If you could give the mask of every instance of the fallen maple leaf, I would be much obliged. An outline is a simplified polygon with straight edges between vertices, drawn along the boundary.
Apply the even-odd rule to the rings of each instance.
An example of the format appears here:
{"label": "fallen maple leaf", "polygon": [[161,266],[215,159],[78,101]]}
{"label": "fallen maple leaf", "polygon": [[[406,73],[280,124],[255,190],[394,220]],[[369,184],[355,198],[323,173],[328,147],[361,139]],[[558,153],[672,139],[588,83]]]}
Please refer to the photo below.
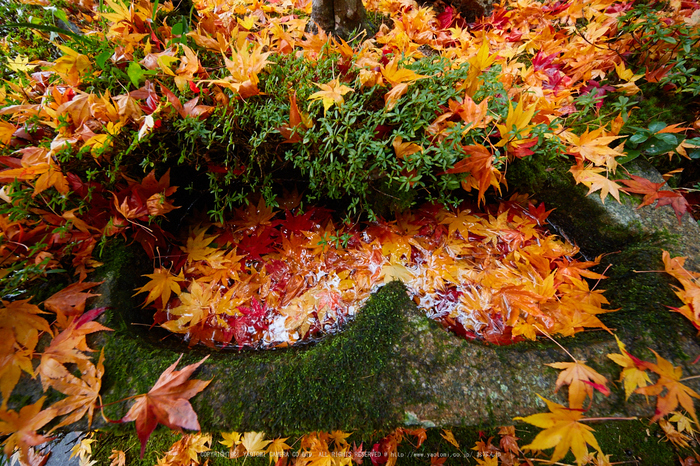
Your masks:
{"label": "fallen maple leaf", "polygon": [[601,127],[591,132],[587,129],[580,137],[570,132],[563,132],[562,137],[572,145],[569,153],[588,161],[593,162],[595,166],[606,168],[614,173],[618,164],[614,157],[624,156],[624,154],[612,148],[608,147],[609,143],[623,136],[605,136],[605,129]]}
{"label": "fallen maple leaf", "polygon": [[160,459],[158,464],[176,466],[195,465],[199,465],[199,454],[210,450],[209,446],[212,440],[211,435],[207,434],[195,433],[197,434],[186,434],[180,439],[174,443],[166,453],[164,458]]}
{"label": "fallen maple leaf", "polygon": [[151,279],[146,285],[137,289],[137,294],[148,291],[144,306],[149,303],[154,301],[160,297],[163,308],[168,303],[171,293],[178,295],[181,293],[181,286],[177,283],[185,280],[181,270],[177,276],[171,274],[170,271],[164,268],[156,268],[153,274],[142,275]]}
{"label": "fallen maple leaf", "polygon": [[522,98],[514,109],[511,102],[509,102],[509,111],[504,124],[496,124],[502,139],[496,145],[496,147],[502,147],[515,140],[521,138],[526,138],[532,125],[529,124],[537,110],[537,106],[533,104],[525,108],[525,104]]}
{"label": "fallen maple leaf", "polygon": [[469,173],[469,178],[462,183],[463,188],[468,191],[473,187],[478,187],[478,200],[479,204],[485,201],[485,193],[489,186],[492,186],[500,191],[500,182],[502,178],[501,172],[493,166],[494,156],[486,147],[480,144],[464,146],[463,150],[468,156],[458,162],[450,169],[445,172],[439,174],[444,174]]}
{"label": "fallen maple leaf", "polygon": [[[692,398],[700,399],[700,395],[690,388],[681,383],[682,371],[681,367],[675,367],[667,360],[663,358],[653,350],[651,350],[655,355],[657,359],[657,364],[646,363],[651,370],[660,376],[656,384],[638,388],[634,392],[646,395],[657,396],[657,402],[655,415],[651,420],[652,423],[675,410],[679,403],[692,417],[696,424],[700,424],[697,417]],[[661,393],[666,389],[665,395],[661,397]]]}
{"label": "fallen maple leaf", "polygon": [[36,446],[50,440],[50,438],[36,433],[36,430],[39,429],[56,417],[56,411],[52,408],[41,410],[44,401],[46,397],[42,397],[35,403],[31,405],[27,405],[20,409],[19,413],[12,410],[6,411],[0,409],[0,435],[10,435],[4,441],[4,452],[7,457],[11,456],[16,447],[20,450],[20,460],[26,463],[29,462],[29,451],[30,447]]}
{"label": "fallen maple leaf", "polygon": [[57,428],[71,424],[83,418],[86,413],[88,416],[88,427],[92,424],[94,408],[98,399],[101,386],[101,379],[104,373],[104,353],[101,351],[97,366],[87,363],[87,368],[80,378],[74,377],[63,365],[58,366],[64,370],[59,378],[55,378],[52,383],[53,388],[69,396],[53,404],[51,408],[55,409],[58,415],[71,414],[62,420],[56,427]]}
{"label": "fallen maple leaf", "polygon": [[86,300],[91,297],[100,295],[83,291],[87,290],[103,282],[80,282],[74,283],[54,294],[44,302],[44,307],[48,310],[56,313],[59,326],[65,328],[68,317],[82,314],[84,312]]}
{"label": "fallen maple leaf", "polygon": [[608,358],[612,359],[615,363],[623,367],[623,369],[620,375],[620,380],[624,382],[626,396],[626,400],[637,388],[646,386],[652,383],[646,371],[648,367],[646,363],[627,352],[624,344],[615,336],[618,346],[620,350],[620,354],[607,354]]}
{"label": "fallen maple leaf", "polygon": [[246,450],[250,456],[256,456],[261,454],[265,452],[265,448],[273,441],[269,440],[264,440],[265,435],[264,432],[245,432],[242,437],[240,442]]}
{"label": "fallen maple leaf", "polygon": [[620,187],[615,182],[600,174],[605,169],[588,166],[584,168],[581,164],[571,167],[570,171],[573,175],[576,182],[581,183],[589,188],[587,195],[600,190],[601,201],[604,203],[608,194],[611,194],[620,203],[619,194]]}
{"label": "fallen maple leaf", "polygon": [[44,392],[55,381],[62,377],[60,365],[74,363],[83,371],[87,369],[86,363],[89,358],[84,352],[91,351],[86,342],[86,335],[99,331],[110,331],[112,330],[93,320],[103,312],[106,308],[97,308],[71,320],[65,329],[55,337],[41,355],[41,361],[36,372],[40,374]]}
{"label": "fallen maple leaf", "polygon": [[221,434],[224,440],[218,442],[228,447],[232,451],[240,442],[241,434],[234,431],[229,433],[223,432]]}
{"label": "fallen maple leaf", "polygon": [[550,462],[555,462],[564,457],[570,449],[573,453],[579,466],[583,465],[588,453],[587,444],[596,449],[601,455],[603,454],[597,441],[593,435],[594,430],[590,427],[579,422],[583,414],[583,410],[575,409],[570,409],[546,399],[538,394],[537,396],[547,404],[551,413],[540,413],[525,417],[517,417],[513,420],[519,420],[536,426],[545,429],[536,436],[532,442],[521,449],[540,450],[555,448]]}
{"label": "fallen maple leaf", "polygon": [[460,448],[458,443],[454,437],[454,436],[451,430],[442,429],[444,431],[440,434],[442,438],[443,438],[458,449]]}
{"label": "fallen maple leaf", "polygon": [[621,183],[625,184],[627,188],[619,188],[626,193],[645,194],[642,203],[636,208],[638,209],[644,206],[649,205],[659,198],[659,190],[666,182],[655,183],[645,178],[630,174],[631,180],[617,180]]}
{"label": "fallen maple leaf", "polygon": [[285,139],[284,143],[292,143],[301,142],[303,139],[299,131],[313,127],[313,122],[309,116],[309,115],[300,111],[297,104],[296,93],[295,91],[289,93],[290,105],[290,109],[289,124],[285,124],[278,128],[278,130]]}
{"label": "fallen maple leaf", "polygon": [[340,106],[344,101],[343,95],[353,91],[353,89],[347,86],[340,84],[337,78],[326,84],[313,83],[322,90],[310,95],[308,99],[312,101],[317,100],[322,100],[325,114],[329,108],[335,104]]}
{"label": "fallen maple leaf", "polygon": [[126,459],[125,452],[121,450],[115,450],[113,449],[111,454],[108,459],[112,460],[109,466],[125,466],[126,464]]}
{"label": "fallen maple leaf", "polygon": [[270,463],[275,462],[281,458],[285,457],[285,451],[291,449],[291,446],[290,446],[284,442],[289,438],[278,438],[270,442],[266,450],[268,454]]}
{"label": "fallen maple leaf", "polygon": [[669,205],[672,207],[677,217],[680,226],[683,215],[689,210],[690,206],[684,196],[679,192],[663,190],[658,193],[658,201],[656,206],[657,208],[662,206]]}
{"label": "fallen maple leaf", "polygon": [[593,395],[593,389],[596,388],[602,392],[606,397],[610,393],[606,386],[607,379],[584,363],[586,361],[577,361],[573,362],[559,362],[545,365],[558,369],[563,369],[563,372],[559,374],[556,384],[555,392],[559,390],[564,384],[569,385],[569,406],[573,409],[582,409],[584,401],[587,395],[592,401]]}
{"label": "fallen maple leaf", "polygon": [[167,368],[160,376],[155,384],[147,394],[140,395],[138,400],[119,422],[123,423],[135,420],[137,433],[141,446],[141,458],[143,458],[147,441],[155,428],[160,423],[172,429],[200,430],[197,416],[188,400],[205,388],[212,381],[192,380],[187,380],[192,374],[209,356],[207,356],[197,363],[189,365],[178,371],[174,370],[182,357],[181,354],[177,361]]}

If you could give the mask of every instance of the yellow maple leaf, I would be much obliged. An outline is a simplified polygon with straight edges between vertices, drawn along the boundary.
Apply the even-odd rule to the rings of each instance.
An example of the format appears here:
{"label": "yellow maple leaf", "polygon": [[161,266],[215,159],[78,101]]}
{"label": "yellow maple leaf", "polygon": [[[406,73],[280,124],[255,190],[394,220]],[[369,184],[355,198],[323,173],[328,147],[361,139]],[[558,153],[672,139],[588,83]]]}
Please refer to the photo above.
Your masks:
{"label": "yellow maple leaf", "polygon": [[264,48],[262,44],[258,44],[250,49],[250,52],[245,44],[241,47],[237,47],[231,46],[231,59],[225,56],[224,57],[226,67],[231,74],[234,82],[239,83],[243,83],[250,81],[257,86],[258,80],[257,75],[263,70],[266,65],[270,63],[267,59],[273,52],[263,52]]}
{"label": "yellow maple leaf", "polygon": [[624,381],[626,399],[639,387],[644,387],[652,383],[647,373],[642,361],[632,356],[627,351],[625,346],[616,335],[615,337],[621,354],[608,354],[607,356],[617,364],[623,367],[620,377],[620,381]]}
{"label": "yellow maple leaf", "polygon": [[111,22],[116,23],[123,21],[130,21],[132,16],[130,9],[124,6],[116,1],[112,0],[106,0],[107,5],[115,12],[113,13],[99,13],[100,16],[106,19]]}
{"label": "yellow maple leaf", "polygon": [[229,433],[221,432],[221,434],[224,440],[218,442],[232,449],[236,447],[240,442],[241,434],[235,431]]}
{"label": "yellow maple leaf", "polygon": [[240,443],[244,446],[249,455],[254,456],[264,454],[266,447],[273,441],[269,440],[264,440],[265,435],[264,432],[245,432],[243,435]]}
{"label": "yellow maple leaf", "polygon": [[408,83],[425,78],[428,76],[418,74],[411,70],[406,68],[399,68],[398,61],[398,56],[395,56],[381,71],[383,78],[390,83],[392,87],[402,83]]}
{"label": "yellow maple leaf", "polygon": [[449,430],[443,429],[443,432],[439,435],[443,438],[458,449],[460,448],[458,443],[455,438],[451,430]]}
{"label": "yellow maple leaf", "polygon": [[603,204],[608,194],[610,194],[620,203],[619,194],[620,185],[600,174],[605,169],[598,167],[576,165],[571,168],[570,171],[573,175],[576,182],[581,183],[589,188],[587,195],[600,190],[600,197]]}
{"label": "yellow maple leaf", "polygon": [[338,77],[327,84],[323,84],[313,83],[322,90],[312,94],[309,98],[310,101],[322,100],[325,114],[329,108],[335,104],[340,105],[344,102],[343,95],[353,91],[353,89],[347,86],[339,84]]}
{"label": "yellow maple leaf", "polygon": [[593,446],[602,456],[603,453],[597,441],[593,435],[594,429],[580,422],[584,411],[575,409],[569,409],[561,405],[546,399],[538,394],[537,396],[547,404],[551,413],[540,413],[525,417],[517,417],[513,420],[519,420],[536,426],[545,429],[537,435],[533,441],[521,449],[534,450],[543,450],[555,447],[550,462],[555,462],[564,457],[570,449],[573,453],[577,463],[580,466],[585,462],[588,455],[587,445]]}
{"label": "yellow maple leaf", "polygon": [[289,438],[278,438],[272,441],[271,441],[266,450],[269,456],[269,463],[276,462],[280,458],[285,455],[285,451],[292,448],[284,442]]}
{"label": "yellow maple leaf", "polygon": [[484,70],[491,66],[496,59],[497,54],[490,55],[489,50],[489,44],[487,40],[484,40],[476,55],[469,59],[468,62],[470,66],[467,78],[463,84],[462,87],[466,89],[466,94],[469,96],[473,96],[480,85],[482,81],[479,77]]}
{"label": "yellow maple leaf", "polygon": [[605,129],[601,127],[596,130],[589,132],[588,129],[580,136],[567,132],[562,133],[562,138],[571,144],[569,153],[580,156],[583,159],[592,162],[595,166],[604,167],[614,173],[619,163],[614,158],[626,155],[608,146],[609,143],[624,136],[605,136]]}
{"label": "yellow maple leaf", "polygon": [[413,272],[411,271],[405,266],[400,263],[396,262],[395,263],[392,258],[392,262],[387,263],[381,268],[380,278],[383,279],[383,283],[388,283],[394,280],[399,280],[405,283],[412,281],[415,276]]}
{"label": "yellow maple leaf", "polygon": [[182,271],[176,276],[171,274],[170,271],[164,268],[156,268],[153,274],[142,275],[151,279],[147,284],[137,289],[137,294],[144,292],[148,292],[144,305],[154,301],[160,297],[163,308],[168,303],[171,293],[180,294],[181,289],[178,283],[185,280]]}
{"label": "yellow maple leaf", "polygon": [[29,61],[27,56],[18,55],[13,59],[8,59],[7,66],[10,70],[18,72],[25,72],[30,70],[34,67],[28,65]]}
{"label": "yellow maple leaf", "polygon": [[66,84],[73,86],[78,86],[81,82],[83,77],[91,68],[91,63],[89,59],[86,55],[81,54],[66,46],[60,45],[56,46],[65,54],[57,60],[53,66],[49,68],[57,73],[64,80]]}
{"label": "yellow maple leaf", "polygon": [[329,433],[329,440],[333,440],[337,448],[342,449],[347,448],[349,445],[345,439],[349,437],[353,433],[348,433],[338,430]]}
{"label": "yellow maple leaf", "polygon": [[169,309],[169,314],[179,317],[175,320],[168,321],[162,324],[163,327],[175,333],[184,333],[188,332],[190,328],[207,318],[211,307],[214,303],[214,293],[211,287],[207,286],[202,286],[198,281],[193,281],[188,292],[184,292],[179,295],[181,301],[181,305],[173,309]]}
{"label": "yellow maple leaf", "polygon": [[511,102],[509,102],[509,111],[505,123],[496,125],[500,133],[502,139],[496,144],[496,147],[502,147],[511,142],[519,138],[526,138],[532,125],[529,124],[533,117],[536,110],[536,105],[531,105],[525,109],[524,99],[522,98],[514,110]]}
{"label": "yellow maple leaf", "polygon": [[392,144],[396,154],[397,158],[402,160],[406,157],[418,152],[423,152],[423,147],[414,143],[408,142],[403,142],[402,137],[400,136],[396,136],[393,141]]}
{"label": "yellow maple leaf", "polygon": [[191,236],[187,238],[186,246],[181,248],[187,255],[187,261],[190,263],[197,261],[206,261],[208,256],[216,251],[216,249],[207,246],[219,236],[216,235],[205,238],[206,228],[203,229],[199,230],[194,238]]}

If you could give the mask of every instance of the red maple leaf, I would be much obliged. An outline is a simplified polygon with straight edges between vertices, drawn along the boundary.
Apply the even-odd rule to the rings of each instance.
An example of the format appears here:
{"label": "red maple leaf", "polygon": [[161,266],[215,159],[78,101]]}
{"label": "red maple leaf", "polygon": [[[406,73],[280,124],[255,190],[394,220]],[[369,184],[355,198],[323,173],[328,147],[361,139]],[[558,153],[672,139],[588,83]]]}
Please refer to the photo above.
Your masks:
{"label": "red maple leaf", "polygon": [[177,431],[181,428],[199,431],[200,428],[196,414],[188,400],[201,391],[208,385],[211,381],[193,380],[188,380],[194,371],[209,357],[207,356],[197,363],[189,365],[177,372],[175,368],[183,355],[178,358],[179,359],[165,370],[148,393],[139,396],[137,401],[120,421],[121,423],[135,421],[137,434],[141,444],[141,458],[143,458],[146,444],[151,434],[159,423]]}
{"label": "red maple leaf", "polygon": [[690,206],[684,196],[680,192],[666,191],[660,191],[656,208],[663,206],[669,205],[673,208],[676,214],[679,224],[681,223],[682,216],[687,212]]}
{"label": "red maple leaf", "polygon": [[665,184],[664,182],[656,183],[642,177],[634,175],[630,175],[632,179],[630,180],[617,180],[621,183],[626,185],[626,188],[621,188],[622,191],[628,193],[645,194],[642,203],[637,208],[652,204],[655,200],[659,198],[659,189]]}

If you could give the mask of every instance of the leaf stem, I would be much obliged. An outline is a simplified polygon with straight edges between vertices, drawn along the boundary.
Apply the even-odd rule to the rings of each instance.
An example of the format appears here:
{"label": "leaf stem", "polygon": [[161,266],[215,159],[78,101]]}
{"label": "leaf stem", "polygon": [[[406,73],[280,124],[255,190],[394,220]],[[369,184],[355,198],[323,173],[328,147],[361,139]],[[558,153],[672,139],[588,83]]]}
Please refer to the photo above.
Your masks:
{"label": "leaf stem", "polygon": [[700,375],[694,375],[696,376],[691,376],[683,378],[682,378],[678,381],[684,381],[696,379],[700,378]]}
{"label": "leaf stem", "polygon": [[112,402],[105,404],[100,405],[97,407],[101,409],[107,406],[113,405],[117,403],[123,402],[132,399],[140,397],[145,396],[145,394],[138,394],[140,395],[135,395],[122,399]]}
{"label": "leaf stem", "polygon": [[594,418],[583,418],[578,420],[581,422],[590,422],[609,421],[613,420],[620,421],[625,421],[638,420],[638,418],[636,417],[598,417]]}
{"label": "leaf stem", "polygon": [[540,329],[537,325],[533,324],[534,329],[535,328],[542,333],[548,338],[552,341],[564,351],[574,362],[578,362],[578,360],[569,352],[547,332],[544,330]]}

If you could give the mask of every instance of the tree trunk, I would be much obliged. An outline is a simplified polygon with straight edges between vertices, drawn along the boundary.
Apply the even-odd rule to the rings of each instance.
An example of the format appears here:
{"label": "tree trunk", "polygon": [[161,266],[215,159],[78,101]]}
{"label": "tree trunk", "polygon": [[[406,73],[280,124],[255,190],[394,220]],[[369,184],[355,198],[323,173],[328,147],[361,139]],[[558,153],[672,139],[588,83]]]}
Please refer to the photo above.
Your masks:
{"label": "tree trunk", "polygon": [[312,8],[311,21],[308,28],[312,32],[317,32],[319,28],[329,34],[348,40],[352,33],[369,32],[370,28],[367,20],[365,8],[361,0],[312,0]]}

